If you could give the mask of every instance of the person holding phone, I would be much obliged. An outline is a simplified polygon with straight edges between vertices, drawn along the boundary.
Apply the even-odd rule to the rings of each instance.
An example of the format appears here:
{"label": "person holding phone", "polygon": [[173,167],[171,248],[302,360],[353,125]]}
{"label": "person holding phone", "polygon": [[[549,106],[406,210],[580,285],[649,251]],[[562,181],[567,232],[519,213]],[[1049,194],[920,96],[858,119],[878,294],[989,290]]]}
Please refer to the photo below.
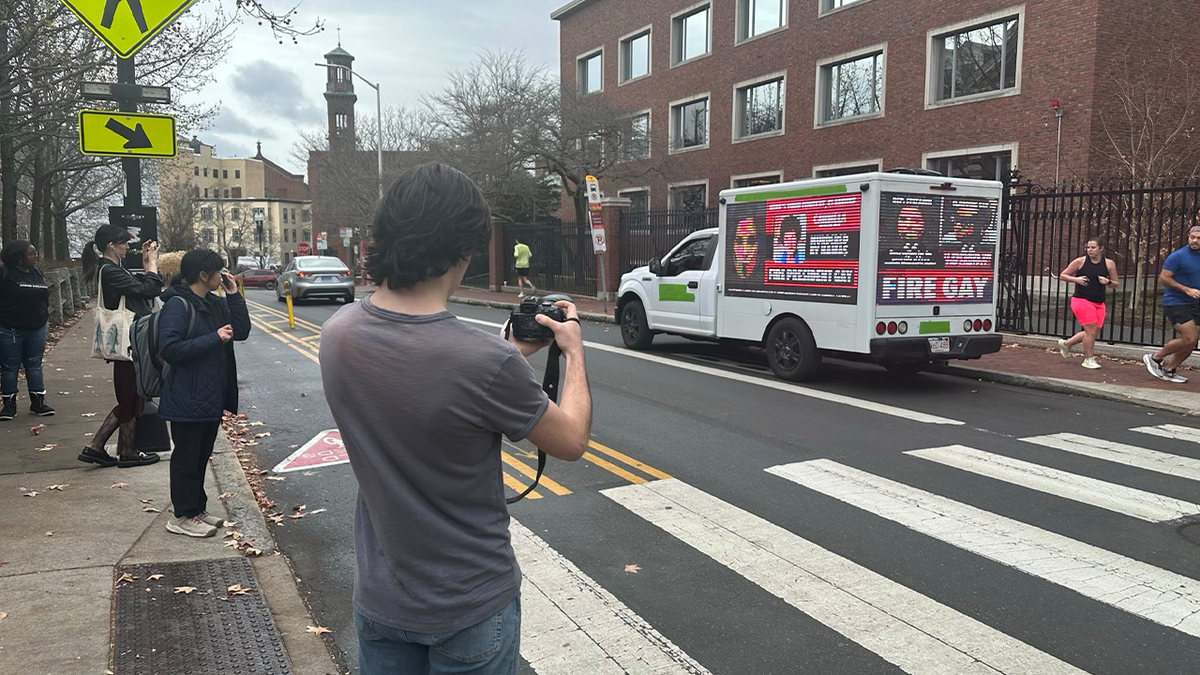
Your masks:
{"label": "person holding phone", "polygon": [[[246,341],[251,327],[245,300],[239,293],[237,279],[226,271],[221,255],[211,250],[193,250],[182,256],[180,273],[164,293],[159,326],[159,352],[165,364],[159,416],[170,423],[174,446],[170,469],[170,491],[174,515],[167,520],[166,529],[173,533],[195,537],[212,537],[223,520],[208,513],[204,479],[224,411],[238,412],[237,368],[232,341]],[[224,298],[215,294],[218,289],[224,290]]]}
{"label": "person holding phone", "polygon": [[1086,242],[1085,255],[1075,259],[1060,274],[1061,281],[1076,284],[1070,307],[1083,329],[1067,340],[1060,339],[1057,343],[1061,355],[1066,359],[1072,346],[1082,343],[1084,357],[1082,368],[1097,369],[1101,367],[1093,355],[1095,342],[1106,315],[1106,288],[1119,286],[1115,263],[1105,257],[1103,245],[1098,238],[1091,238]]}

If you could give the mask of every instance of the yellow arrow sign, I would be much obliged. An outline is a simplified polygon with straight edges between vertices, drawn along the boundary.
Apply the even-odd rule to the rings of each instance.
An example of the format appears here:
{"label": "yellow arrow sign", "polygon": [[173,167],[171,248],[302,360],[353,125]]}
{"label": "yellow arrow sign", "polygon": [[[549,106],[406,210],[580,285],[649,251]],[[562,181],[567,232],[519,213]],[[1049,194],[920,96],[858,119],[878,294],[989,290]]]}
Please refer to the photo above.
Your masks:
{"label": "yellow arrow sign", "polygon": [[84,110],[79,113],[78,121],[80,150],[85,154],[124,157],[174,157],[177,152],[177,142],[175,118],[170,116],[90,110]]}
{"label": "yellow arrow sign", "polygon": [[128,58],[134,54],[197,0],[60,0],[69,8],[105,43],[121,58]]}

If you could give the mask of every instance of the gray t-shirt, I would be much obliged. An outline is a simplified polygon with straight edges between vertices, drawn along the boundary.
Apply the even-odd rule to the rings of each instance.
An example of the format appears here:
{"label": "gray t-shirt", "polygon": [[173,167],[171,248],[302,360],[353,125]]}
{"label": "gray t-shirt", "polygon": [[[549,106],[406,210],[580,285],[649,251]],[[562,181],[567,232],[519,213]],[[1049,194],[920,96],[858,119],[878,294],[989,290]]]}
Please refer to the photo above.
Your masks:
{"label": "gray t-shirt", "polygon": [[448,633],[472,626],[500,611],[519,594],[521,576],[510,541],[501,465],[501,433],[514,441],[525,438],[540,420],[550,403],[527,360],[510,343],[458,320],[450,312],[423,316],[398,314],[375,307],[368,300],[343,307],[323,325],[320,360],[325,395],[344,442],[359,485],[355,524],[357,569],[353,604],[367,618],[391,627],[423,633]]}

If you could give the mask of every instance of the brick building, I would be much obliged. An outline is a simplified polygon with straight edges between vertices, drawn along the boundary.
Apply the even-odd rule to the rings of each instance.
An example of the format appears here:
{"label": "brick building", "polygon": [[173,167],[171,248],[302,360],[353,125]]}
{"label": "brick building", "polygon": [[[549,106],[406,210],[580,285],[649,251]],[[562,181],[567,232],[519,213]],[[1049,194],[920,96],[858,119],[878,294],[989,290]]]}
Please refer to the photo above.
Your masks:
{"label": "brick building", "polygon": [[1200,2],[1168,0],[1131,6],[1120,0],[765,0],[574,0],[551,14],[560,24],[561,79],[582,96],[602,96],[629,112],[634,162],[660,167],[658,171],[630,172],[647,178],[602,177],[604,192],[630,198],[636,208],[714,208],[719,191],[731,187],[894,167],[924,167],[952,175],[996,179],[1015,166],[1027,177],[1050,186],[1058,170],[1063,182],[1109,176],[1112,158],[1097,149],[1107,144],[1106,130],[1122,133],[1117,89],[1123,63],[1133,63],[1153,82],[1156,61],[1200,38]]}

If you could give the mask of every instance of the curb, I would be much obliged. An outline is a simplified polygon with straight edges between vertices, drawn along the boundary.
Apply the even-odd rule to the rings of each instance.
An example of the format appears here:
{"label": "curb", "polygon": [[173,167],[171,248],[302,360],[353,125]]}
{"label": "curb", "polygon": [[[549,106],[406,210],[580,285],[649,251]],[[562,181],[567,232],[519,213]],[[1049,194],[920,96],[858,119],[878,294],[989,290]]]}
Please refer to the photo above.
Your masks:
{"label": "curb", "polygon": [[[509,310],[514,309],[519,306],[519,303],[479,299],[470,297],[453,296],[448,300],[453,303]],[[585,320],[598,323],[605,323],[616,324],[615,317],[606,314],[593,312],[579,312],[579,318]]]}
{"label": "curb", "polygon": [[229,442],[224,430],[222,428],[217,435],[213,456],[213,468],[220,493],[229,493],[231,496],[223,500],[231,519],[237,522],[239,530],[243,532],[246,538],[254,540],[257,548],[265,555],[272,555],[278,550],[273,536],[266,523],[265,519],[234,450]]}

